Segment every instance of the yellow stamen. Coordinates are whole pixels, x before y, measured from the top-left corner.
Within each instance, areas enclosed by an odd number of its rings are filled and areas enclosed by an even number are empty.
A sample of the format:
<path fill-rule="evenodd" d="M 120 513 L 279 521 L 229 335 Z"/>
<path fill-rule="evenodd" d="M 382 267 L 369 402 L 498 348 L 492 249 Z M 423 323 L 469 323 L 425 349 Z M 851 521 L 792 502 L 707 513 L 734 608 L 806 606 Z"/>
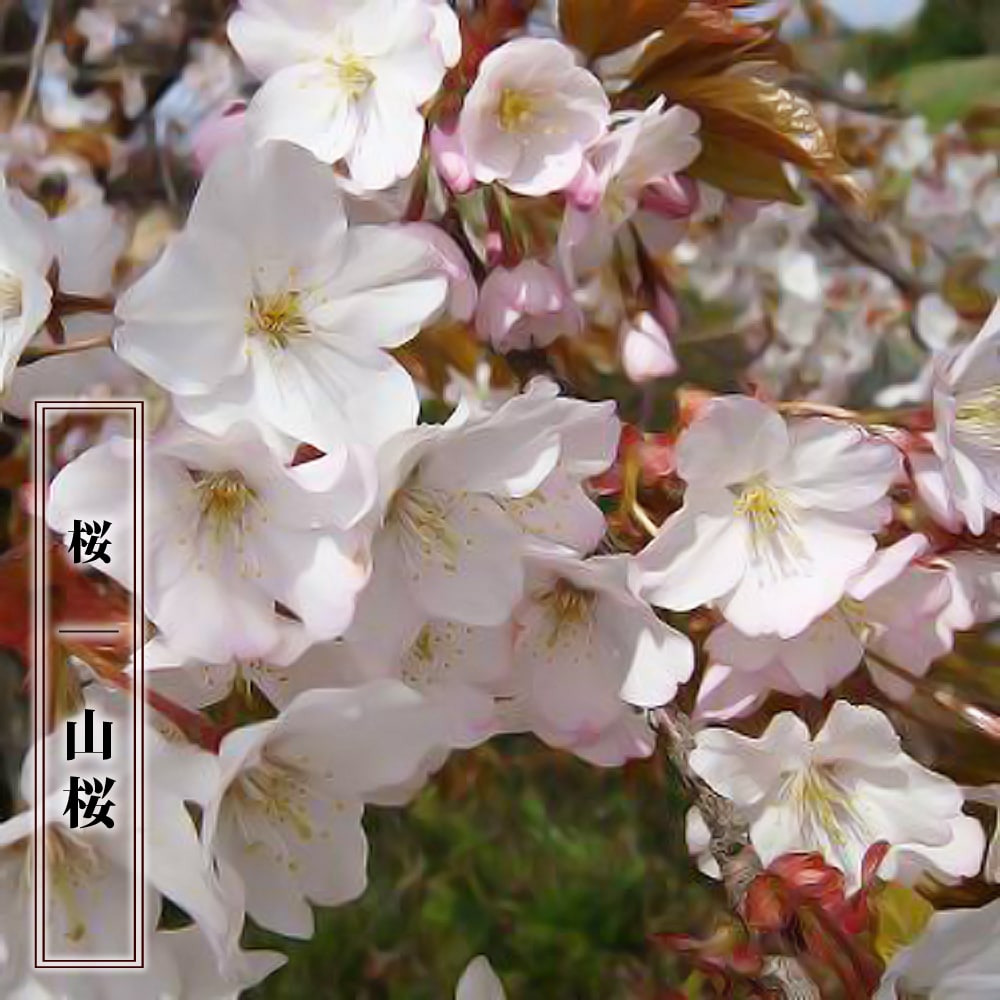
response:
<path fill-rule="evenodd" d="M 534 97 L 526 92 L 510 88 L 504 88 L 501 94 L 497 112 L 498 120 L 501 128 L 507 132 L 524 132 L 535 117 L 536 111 L 536 101 Z"/>
<path fill-rule="evenodd" d="M 1000 386 L 994 386 L 977 393 L 959 397 L 955 418 L 956 428 L 961 434 L 971 437 L 990 448 L 1000 447 Z"/>
<path fill-rule="evenodd" d="M 350 98 L 356 100 L 364 95 L 370 88 L 375 80 L 375 76 L 363 59 L 355 55 L 350 55 L 345 58 L 334 62 L 337 77 L 341 86 Z"/>
<path fill-rule="evenodd" d="M 555 583 L 552 589 L 539 598 L 539 602 L 546 607 L 552 627 L 548 640 L 549 646 L 553 648 L 567 629 L 584 626 L 590 623 L 595 596 L 593 592 L 581 589 L 563 578 Z"/>
<path fill-rule="evenodd" d="M 202 522 L 208 525 L 217 541 L 222 541 L 232 533 L 241 534 L 247 529 L 246 520 L 251 507 L 256 502 L 256 493 L 237 471 L 209 474 L 198 480 L 195 485 L 198 496 Z"/>
<path fill-rule="evenodd" d="M 273 348 L 286 348 L 293 339 L 309 335 L 311 331 L 307 320 L 302 312 L 299 293 L 292 291 L 287 291 L 267 296 L 254 295 L 250 300 L 246 325 L 247 336 L 263 336 Z"/>
<path fill-rule="evenodd" d="M 14 319 L 20 316 L 23 308 L 22 297 L 22 286 L 20 280 L 14 275 L 0 268 L 0 320 Z"/>

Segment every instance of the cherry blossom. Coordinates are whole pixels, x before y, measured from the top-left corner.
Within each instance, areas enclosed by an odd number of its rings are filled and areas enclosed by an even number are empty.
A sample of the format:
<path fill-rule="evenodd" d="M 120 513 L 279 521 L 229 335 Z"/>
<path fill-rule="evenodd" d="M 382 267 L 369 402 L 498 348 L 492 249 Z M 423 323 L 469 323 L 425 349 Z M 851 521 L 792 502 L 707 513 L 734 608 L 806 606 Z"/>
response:
<path fill-rule="evenodd" d="M 875 995 L 876 1000 L 901 1000 L 913 994 L 932 1000 L 990 1000 L 996 993 L 996 985 L 1000 975 L 1000 938 L 997 933 L 1000 926 L 1000 901 L 995 901 L 977 909 L 956 909 L 935 913 L 919 938 L 892 958 Z"/>
<path fill-rule="evenodd" d="M 888 488 L 901 469 L 898 453 L 891 445 L 871 439 L 858 428 L 819 418 L 788 423 L 762 403 L 745 397 L 723 397 L 710 402 L 680 440 L 677 450 L 678 472 L 688 484 L 683 508 L 666 520 L 655 539 L 635 558 L 634 585 L 655 605 L 683 611 L 715 599 L 728 620 L 748 635 L 775 633 L 786 638 L 795 635 L 840 600 L 851 577 L 875 552 L 874 534 L 889 518 Z"/>
<path fill-rule="evenodd" d="M 622 557 L 597 557 L 582 561 L 555 551 L 538 551 L 531 559 L 526 599 L 516 612 L 514 696 L 528 715 L 530 728 L 552 745 L 569 748 L 599 763 L 622 763 L 617 754 L 624 733 L 630 733 L 638 720 L 627 704 L 655 709 L 672 701 L 679 685 L 689 679 L 695 665 L 690 640 L 658 619 L 648 606 L 628 592 L 627 563 Z"/>
<path fill-rule="evenodd" d="M 220 778 L 216 792 L 206 804 L 202 832 L 204 843 L 221 870 L 236 873 L 247 913 L 260 925 L 293 937 L 311 937 L 314 923 L 308 903 L 336 906 L 360 895 L 366 883 L 367 843 L 361 823 L 365 799 L 380 788 L 405 782 L 442 738 L 441 721 L 419 696 L 398 682 L 378 681 L 356 689 L 307 691 L 298 697 L 274 720 L 244 726 L 224 739 L 219 754 Z"/>
<path fill-rule="evenodd" d="M 576 64 L 572 51 L 553 39 L 520 38 L 494 49 L 482 62 L 475 82 L 465 100 L 459 123 L 459 134 L 477 180 L 484 183 L 496 181 L 523 195 L 541 195 L 567 187 L 581 169 L 585 151 L 599 139 L 608 126 L 609 102 L 598 79 Z"/>
<path fill-rule="evenodd" d="M 219 440 L 177 426 L 146 445 L 146 540 L 147 576 L 145 592 L 146 612 L 176 650 L 211 661 L 257 656 L 275 647 L 283 620 L 274 609 L 276 600 L 298 616 L 315 638 L 330 638 L 342 632 L 351 619 L 356 596 L 367 580 L 368 566 L 363 547 L 348 529 L 367 509 L 365 485 L 345 486 L 337 460 L 327 458 L 286 469 L 256 436 L 239 428 Z M 108 573 L 129 588 L 132 584 L 132 497 L 130 485 L 133 441 L 116 437 L 83 453 L 59 473 L 51 487 L 48 514 L 53 529 L 68 533 L 77 517 L 111 522 Z"/>
<path fill-rule="evenodd" d="M 0 244 L 0 393 L 6 388 L 22 351 L 48 317 L 52 293 L 47 274 L 54 252 L 54 242 L 44 211 L 18 191 L 0 182 L 0 230 L 3 234 Z"/>
<path fill-rule="evenodd" d="M 201 186 L 185 230 L 172 241 L 153 269 L 119 297 L 116 313 L 122 322 L 114 343 L 120 356 L 171 391 L 182 417 L 212 433 L 222 433 L 241 419 L 255 423 L 275 439 L 276 448 L 298 440 L 365 462 L 363 441 L 375 445 L 415 421 L 418 400 L 410 378 L 385 350 L 407 341 L 444 303 L 447 285 L 426 242 L 385 226 L 348 227 L 343 201 L 332 175 L 308 155 L 286 144 L 274 143 L 250 157 L 242 146 L 228 150 L 214 161 Z"/>
<path fill-rule="evenodd" d="M 912 685 L 878 664 L 881 656 L 901 670 L 920 677 L 934 660 L 951 650 L 951 630 L 947 612 L 953 600 L 950 577 L 945 567 L 915 566 L 910 561 L 927 549 L 927 539 L 914 534 L 888 549 L 878 551 L 869 565 L 847 584 L 846 593 L 834 607 L 796 636 L 785 639 L 773 636 L 748 637 L 727 622 L 714 630 L 706 645 L 713 663 L 705 673 L 698 697 L 698 714 L 705 718 L 725 718 L 749 712 L 758 705 L 769 690 L 820 697 L 850 675 L 864 661 L 875 681 L 891 695 L 905 701 L 912 693 Z M 876 656 L 865 660 L 869 650 Z"/>
<path fill-rule="evenodd" d="M 380 526 L 372 544 L 373 578 L 359 605 L 360 627 L 368 633 L 396 634 L 401 644 L 408 632 L 406 607 L 416 608 L 424 618 L 490 626 L 505 623 L 524 591 L 523 555 L 527 539 L 545 539 L 559 544 L 595 546 L 603 531 L 603 518 L 580 486 L 581 479 L 605 470 L 613 459 L 619 428 L 611 407 L 558 397 L 553 384 L 539 381 L 495 411 L 477 420 L 460 408 L 445 425 L 424 425 L 390 440 L 380 452 Z"/>
<path fill-rule="evenodd" d="M 613 240 L 620 229 L 638 213 L 637 222 L 640 234 L 651 236 L 650 242 L 656 244 L 655 229 L 648 233 L 643 225 L 647 212 L 639 212 L 642 194 L 647 185 L 678 173 L 695 161 L 701 147 L 697 135 L 699 120 L 696 114 L 678 105 L 666 108 L 666 98 L 660 98 L 642 112 L 624 112 L 614 118 L 612 129 L 591 148 L 573 193 L 583 207 L 568 206 L 559 242 L 569 249 L 574 263 L 579 267 L 592 268 L 603 263 L 611 253 Z"/>
<path fill-rule="evenodd" d="M 510 269 L 499 267 L 493 270 L 482 287 L 476 318 L 476 328 L 480 337 L 501 352 L 547 346 L 561 336 L 573 336 L 582 330 L 584 320 L 581 311 L 573 300 L 564 280 L 556 271 L 536 260 L 529 259 Z"/>
<path fill-rule="evenodd" d="M 457 23 L 449 6 L 417 0 L 348 0 L 331 5 L 318 0 L 296 0 L 291 4 L 260 0 L 247 0 L 229 21 L 229 37 L 244 63 L 263 83 L 249 108 L 249 125 L 258 140 L 285 140 L 302 146 L 326 164 L 345 159 L 352 177 L 366 188 L 382 189 L 413 172 L 419 156 L 425 127 L 419 107 L 437 93 L 447 68 L 458 58 Z"/>
<path fill-rule="evenodd" d="M 856 886 L 865 852 L 873 843 L 885 839 L 893 848 L 881 870 L 884 877 L 911 882 L 926 870 L 941 878 L 971 876 L 978 872 L 984 849 L 984 834 L 977 820 L 963 813 L 963 793 L 949 779 L 922 766 L 904 752 L 888 718 L 874 708 L 837 701 L 814 739 L 803 721 L 788 711 L 776 716 L 758 740 L 715 726 L 698 732 L 690 766 L 719 793 L 732 800 L 749 822 L 752 841 L 764 864 L 792 851 L 817 851 L 843 871 L 850 887 Z"/>
<path fill-rule="evenodd" d="M 1000 441 L 1000 398 L 996 387 L 1000 375 L 1000 306 L 998 306 L 972 343 L 942 360 L 934 391 L 936 430 L 933 440 L 935 450 L 941 460 L 943 476 L 951 501 L 975 534 L 983 534 L 987 513 L 1000 511 L 1000 468 L 996 460 L 997 445 Z"/>

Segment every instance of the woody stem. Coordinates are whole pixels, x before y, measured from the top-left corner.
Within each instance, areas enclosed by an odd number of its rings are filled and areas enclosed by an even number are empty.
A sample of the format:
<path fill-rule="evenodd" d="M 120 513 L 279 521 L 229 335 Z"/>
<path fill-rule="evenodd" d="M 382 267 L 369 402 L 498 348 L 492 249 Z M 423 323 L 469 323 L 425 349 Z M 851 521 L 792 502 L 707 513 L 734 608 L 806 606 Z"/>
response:
<path fill-rule="evenodd" d="M 748 825 L 739 817 L 732 802 L 712 789 L 691 767 L 690 756 L 695 744 L 690 718 L 676 706 L 666 706 L 652 712 L 652 722 L 666 739 L 668 755 L 683 784 L 692 797 L 710 832 L 710 852 L 719 866 L 730 905 L 734 912 L 743 918 L 746 895 L 751 883 L 765 868 L 751 841 Z M 781 996 L 798 1000 L 819 1000 L 821 993 L 795 956 L 782 955 L 768 957 L 764 977 L 767 984 Z"/>

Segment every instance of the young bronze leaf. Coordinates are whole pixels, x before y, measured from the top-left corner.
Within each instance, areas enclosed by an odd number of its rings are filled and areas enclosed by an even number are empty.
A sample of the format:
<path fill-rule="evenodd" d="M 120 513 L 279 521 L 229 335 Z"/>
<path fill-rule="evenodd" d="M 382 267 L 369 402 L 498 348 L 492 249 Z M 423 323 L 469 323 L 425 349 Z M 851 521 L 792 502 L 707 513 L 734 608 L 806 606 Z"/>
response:
<path fill-rule="evenodd" d="M 782 159 L 724 135 L 707 133 L 702 135 L 702 151 L 698 159 L 688 170 L 692 176 L 735 196 L 762 201 L 782 201 L 793 204 L 802 204 L 802 198 L 790 183 Z"/>
<path fill-rule="evenodd" d="M 568 42 L 581 50 L 589 59 L 620 51 L 642 40 L 657 30 L 664 29 L 687 8 L 690 0 L 597 0 L 560 0 L 559 9 L 560 26 Z"/>
<path fill-rule="evenodd" d="M 699 80 L 672 80 L 664 91 L 671 100 L 695 110 L 701 117 L 704 133 L 727 137 L 797 165 L 809 172 L 819 175 L 837 174 L 845 169 L 833 142 L 818 119 L 811 104 L 790 91 L 769 81 L 755 77 L 727 75 Z"/>

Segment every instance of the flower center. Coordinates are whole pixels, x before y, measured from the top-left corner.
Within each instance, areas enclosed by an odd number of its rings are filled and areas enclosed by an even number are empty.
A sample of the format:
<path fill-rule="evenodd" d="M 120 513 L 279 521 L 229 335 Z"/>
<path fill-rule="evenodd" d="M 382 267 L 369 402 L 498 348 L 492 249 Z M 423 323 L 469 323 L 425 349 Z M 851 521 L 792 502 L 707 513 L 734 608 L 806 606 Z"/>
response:
<path fill-rule="evenodd" d="M 195 482 L 202 523 L 207 525 L 217 541 L 222 542 L 230 533 L 242 534 L 246 531 L 248 512 L 257 499 L 256 493 L 245 481 L 240 473 L 232 471 L 205 475 Z"/>
<path fill-rule="evenodd" d="M 838 779 L 833 769 L 828 766 L 810 766 L 789 777 L 789 792 L 797 811 L 802 829 L 808 842 L 819 845 L 824 842 L 841 847 L 847 846 L 849 830 L 866 843 L 872 840 L 864 821 L 854 806 L 851 795 Z"/>
<path fill-rule="evenodd" d="M 315 834 L 309 808 L 312 797 L 305 775 L 282 763 L 265 759 L 260 764 L 245 771 L 234 784 L 232 794 L 243 810 L 262 817 L 267 823 L 291 829 L 300 841 L 310 841 Z M 243 832 L 249 845 L 262 843 L 261 830 L 252 831 L 245 824 Z"/>
<path fill-rule="evenodd" d="M 309 324 L 302 312 L 299 293 L 291 290 L 271 295 L 253 295 L 249 303 L 246 330 L 248 336 L 263 336 L 273 348 L 286 348 L 292 340 L 307 336 L 311 333 Z"/>
<path fill-rule="evenodd" d="M 1000 448 L 1000 386 L 994 386 L 980 392 L 960 397 L 955 419 L 957 429 L 963 434 L 974 439 L 979 443 L 989 448 Z"/>
<path fill-rule="evenodd" d="M 406 485 L 393 496 L 386 521 L 394 522 L 403 531 L 404 535 L 416 548 L 418 555 L 424 559 L 436 556 L 448 572 L 457 571 L 457 559 L 460 549 L 460 538 L 449 521 L 450 506 L 448 494 L 416 485 Z"/>
<path fill-rule="evenodd" d="M 803 547 L 795 531 L 795 508 L 783 492 L 756 478 L 740 486 L 734 502 L 734 511 L 738 515 L 745 518 L 749 529 L 751 545 L 755 559 L 765 564 L 775 576 L 779 576 L 800 564 L 805 555 Z"/>
<path fill-rule="evenodd" d="M 497 116 L 501 129 L 507 132 L 525 132 L 536 115 L 536 99 L 529 93 L 512 88 L 504 88 L 501 94 L 497 111 Z"/>
<path fill-rule="evenodd" d="M 376 77 L 363 59 L 351 53 L 344 58 L 334 61 L 335 72 L 341 87 L 351 100 L 358 100 L 370 89 Z"/>
<path fill-rule="evenodd" d="M 581 589 L 563 578 L 555 583 L 552 589 L 541 596 L 539 601 L 546 609 L 551 628 L 547 644 L 553 648 L 567 630 L 588 626 L 592 619 L 592 612 L 595 596 L 592 592 Z"/>
<path fill-rule="evenodd" d="M 80 904 L 78 893 L 87 889 L 101 866 L 97 853 L 91 845 L 51 826 L 44 836 L 47 865 L 51 890 L 63 908 L 66 918 L 66 939 L 72 943 L 78 943 L 86 937 L 87 931 L 86 915 Z"/>
<path fill-rule="evenodd" d="M 15 319 L 22 314 L 22 286 L 20 280 L 10 272 L 0 269 L 0 320 Z"/>

